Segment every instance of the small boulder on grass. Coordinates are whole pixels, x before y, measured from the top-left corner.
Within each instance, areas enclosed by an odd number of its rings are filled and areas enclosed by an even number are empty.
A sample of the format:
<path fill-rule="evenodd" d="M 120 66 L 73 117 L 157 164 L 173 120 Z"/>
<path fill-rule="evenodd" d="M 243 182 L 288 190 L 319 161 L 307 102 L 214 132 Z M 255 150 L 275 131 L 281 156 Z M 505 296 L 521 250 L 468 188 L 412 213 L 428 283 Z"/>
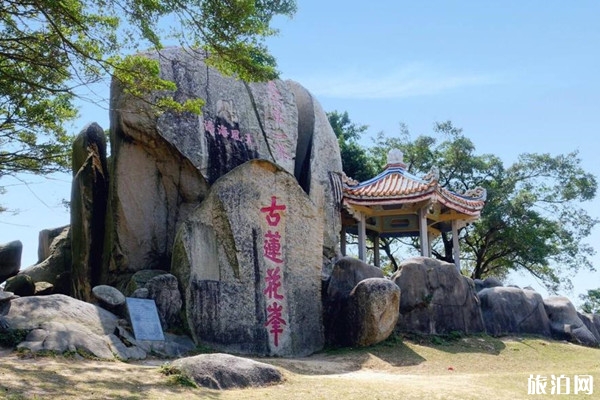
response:
<path fill-rule="evenodd" d="M 218 353 L 220 354 L 206 354 L 179 359 L 173 362 L 169 370 L 171 374 L 180 374 L 195 382 L 199 386 L 214 389 L 231 389 L 238 388 L 259 387 L 282 382 L 283 376 L 277 368 L 271 365 L 244 358 Z"/>

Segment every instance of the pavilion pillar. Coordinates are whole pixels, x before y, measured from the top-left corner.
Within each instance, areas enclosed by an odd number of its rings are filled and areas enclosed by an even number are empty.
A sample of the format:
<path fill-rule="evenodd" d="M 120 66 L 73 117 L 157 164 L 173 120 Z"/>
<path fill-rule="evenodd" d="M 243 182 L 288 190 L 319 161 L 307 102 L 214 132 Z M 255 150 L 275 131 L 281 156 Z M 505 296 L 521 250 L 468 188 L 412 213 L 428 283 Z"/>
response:
<path fill-rule="evenodd" d="M 451 226 L 452 230 L 453 250 L 453 256 L 455 263 L 457 269 L 459 273 L 461 272 L 460 259 L 460 253 L 458 233 L 458 220 L 452 220 Z"/>
<path fill-rule="evenodd" d="M 419 210 L 419 225 L 420 239 L 421 255 L 424 257 L 429 257 L 429 244 L 427 228 L 427 212 L 429 205 L 427 205 L 420 209 Z"/>
<path fill-rule="evenodd" d="M 343 225 L 341 230 L 340 237 L 340 251 L 342 255 L 342 256 L 346 256 L 346 244 L 347 246 L 346 239 L 346 227 L 344 226 Z"/>
<path fill-rule="evenodd" d="M 380 263 L 380 253 L 379 249 L 380 239 L 379 234 L 375 235 L 373 242 L 374 244 L 374 263 L 377 268 L 381 268 Z"/>
<path fill-rule="evenodd" d="M 428 231 L 428 245 L 427 250 L 428 248 L 427 257 L 432 257 L 432 244 L 433 242 L 435 237 L 434 234 Z"/>
<path fill-rule="evenodd" d="M 366 262 L 366 221 L 364 213 L 360 213 L 360 216 L 358 228 L 358 245 L 359 259 Z"/>

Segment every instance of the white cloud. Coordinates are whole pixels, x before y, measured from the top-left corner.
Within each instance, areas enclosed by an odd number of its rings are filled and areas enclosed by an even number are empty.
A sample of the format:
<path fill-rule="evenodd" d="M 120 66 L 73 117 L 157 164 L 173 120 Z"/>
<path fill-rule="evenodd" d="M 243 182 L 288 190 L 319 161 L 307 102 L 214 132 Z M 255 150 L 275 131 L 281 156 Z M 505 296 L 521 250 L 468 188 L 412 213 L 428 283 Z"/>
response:
<path fill-rule="evenodd" d="M 492 75 L 474 74 L 455 74 L 432 70 L 421 65 L 415 64 L 383 73 L 360 71 L 347 71 L 330 75 L 308 76 L 298 80 L 315 95 L 334 98 L 361 99 L 388 99 L 435 95 L 446 91 L 468 87 L 489 85 L 498 83 L 498 78 Z"/>

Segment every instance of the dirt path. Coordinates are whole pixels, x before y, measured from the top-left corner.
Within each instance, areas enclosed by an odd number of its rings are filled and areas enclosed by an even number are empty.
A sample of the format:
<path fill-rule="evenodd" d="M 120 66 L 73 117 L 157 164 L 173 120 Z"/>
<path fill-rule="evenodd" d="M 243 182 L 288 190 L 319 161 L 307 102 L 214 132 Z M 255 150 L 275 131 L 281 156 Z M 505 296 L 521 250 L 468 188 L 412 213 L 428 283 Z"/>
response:
<path fill-rule="evenodd" d="M 492 338 L 474 338 L 438 346 L 401 342 L 364 349 L 315 354 L 309 357 L 297 359 L 263 358 L 258 360 L 280 367 L 286 379 L 284 383 L 274 386 L 255 389 L 218 391 L 182 386 L 160 372 L 160 367 L 166 360 L 151 359 L 133 363 L 97 361 L 75 357 L 52 356 L 23 358 L 14 352 L 0 350 L 0 397 L 14 400 L 23 399 L 204 399 L 278 399 L 321 399 L 325 400 L 344 399 L 432 399 L 457 400 L 489 398 L 492 393 L 494 399 L 527 399 L 527 381 L 530 374 L 593 374 L 595 382 L 600 382 L 600 349 L 591 349 L 564 343 L 533 339 L 500 341 Z M 590 399 L 594 396 L 583 395 L 575 398 Z M 600 384 L 596 383 L 596 394 L 600 393 Z M 550 399 L 557 396 L 535 396 Z"/>

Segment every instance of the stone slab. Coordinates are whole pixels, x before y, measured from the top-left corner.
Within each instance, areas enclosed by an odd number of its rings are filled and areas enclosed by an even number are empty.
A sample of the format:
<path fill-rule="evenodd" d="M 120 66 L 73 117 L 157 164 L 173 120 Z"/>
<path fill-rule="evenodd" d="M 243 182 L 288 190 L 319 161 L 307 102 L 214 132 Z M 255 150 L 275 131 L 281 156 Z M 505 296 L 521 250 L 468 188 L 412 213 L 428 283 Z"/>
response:
<path fill-rule="evenodd" d="M 127 307 L 130 319 L 136 340 L 163 341 L 165 340 L 156 305 L 153 299 L 126 298 Z"/>

